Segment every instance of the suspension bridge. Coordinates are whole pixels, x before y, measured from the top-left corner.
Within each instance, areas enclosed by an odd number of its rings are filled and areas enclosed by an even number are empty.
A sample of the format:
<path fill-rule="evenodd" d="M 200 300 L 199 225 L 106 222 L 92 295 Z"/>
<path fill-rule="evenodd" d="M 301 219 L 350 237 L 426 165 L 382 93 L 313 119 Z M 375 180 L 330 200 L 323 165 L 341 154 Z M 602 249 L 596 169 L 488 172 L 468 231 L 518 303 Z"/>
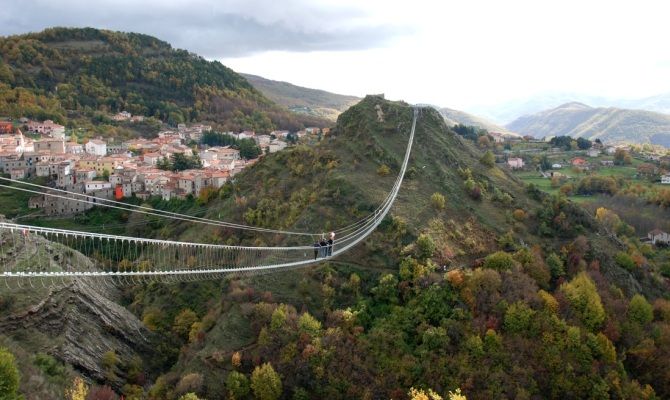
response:
<path fill-rule="evenodd" d="M 251 274 L 273 272 L 317 264 L 347 252 L 371 234 L 390 211 L 401 187 L 411 153 L 419 110 L 415 106 L 407 145 L 399 173 L 389 193 L 377 208 L 363 219 L 335 231 L 335 244 L 326 252 L 310 244 L 302 246 L 270 247 L 237 246 L 142 238 L 24 225 L 8 222 L 0 222 L 0 277 L 7 289 L 20 288 L 50 287 L 78 280 L 94 280 L 106 285 L 140 284 L 158 281 L 167 283 L 220 278 L 232 274 Z M 322 233 L 315 233 L 279 230 L 249 226 L 165 211 L 109 200 L 96 199 L 96 205 L 127 210 L 165 218 L 238 229 L 300 237 L 302 242 Z M 81 196 L 82 203 L 92 201 L 89 196 L 58 190 L 48 192 L 0 184 L 3 187 L 57 197 Z"/>

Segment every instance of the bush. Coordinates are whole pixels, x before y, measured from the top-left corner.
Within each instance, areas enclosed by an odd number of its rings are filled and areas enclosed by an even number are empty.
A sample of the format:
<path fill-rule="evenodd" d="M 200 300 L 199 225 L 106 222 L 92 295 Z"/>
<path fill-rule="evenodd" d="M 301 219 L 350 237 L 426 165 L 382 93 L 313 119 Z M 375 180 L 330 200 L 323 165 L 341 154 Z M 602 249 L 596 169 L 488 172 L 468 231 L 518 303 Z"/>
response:
<path fill-rule="evenodd" d="M 495 161 L 496 159 L 494 154 L 489 150 L 487 150 L 480 160 L 481 163 L 486 166 L 490 168 L 494 166 L 495 165 Z"/>
<path fill-rule="evenodd" d="M 487 256 L 484 261 L 483 267 L 500 271 L 507 270 L 511 269 L 514 265 L 515 261 L 511 255 L 505 252 L 501 251 L 494 253 Z"/>
<path fill-rule="evenodd" d="M 377 174 L 382 177 L 386 176 L 390 174 L 390 169 L 387 165 L 383 164 L 382 165 L 381 164 L 377 170 Z"/>
<path fill-rule="evenodd" d="M 444 209 L 446 204 L 446 200 L 445 198 L 442 194 L 435 192 L 431 197 L 431 203 L 433 207 L 437 210 L 442 210 Z"/>

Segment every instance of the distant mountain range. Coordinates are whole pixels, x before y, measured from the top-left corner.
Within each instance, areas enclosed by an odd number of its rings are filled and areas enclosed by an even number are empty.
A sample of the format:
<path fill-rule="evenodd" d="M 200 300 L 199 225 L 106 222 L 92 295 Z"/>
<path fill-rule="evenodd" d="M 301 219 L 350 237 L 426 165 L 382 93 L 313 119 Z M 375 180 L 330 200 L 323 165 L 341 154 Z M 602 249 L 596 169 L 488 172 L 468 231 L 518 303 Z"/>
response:
<path fill-rule="evenodd" d="M 267 79 L 259 76 L 248 74 L 241 74 L 258 90 L 270 99 L 294 112 L 325 118 L 335 121 L 338 115 L 361 100 L 359 97 L 332 93 L 322 90 L 303 87 L 286 82 Z"/>
<path fill-rule="evenodd" d="M 601 107 L 595 108 L 579 102 L 570 102 L 555 108 L 520 117 L 505 126 L 511 130 L 522 134 L 538 137 L 565 135 L 594 139 L 599 138 L 605 142 L 649 143 L 662 145 L 670 147 L 670 115 L 649 111 L 626 109 L 611 107 Z"/>
<path fill-rule="evenodd" d="M 533 96 L 523 99 L 510 101 L 489 106 L 479 106 L 470 108 L 469 111 L 487 118 L 500 124 L 507 124 L 519 117 L 554 108 L 566 103 L 577 102 L 588 104 L 594 107 L 613 107 L 627 109 L 651 111 L 670 114 L 670 93 L 635 99 L 614 99 L 596 96 L 590 96 L 572 93 L 553 93 Z"/>
<path fill-rule="evenodd" d="M 359 102 L 361 98 L 354 96 L 337 94 L 318 89 L 314 89 L 298 86 L 287 82 L 271 80 L 260 76 L 241 73 L 253 86 L 271 100 L 295 112 L 335 120 L 339 114 L 345 111 L 351 106 Z M 513 134 L 509 130 L 486 119 L 461 111 L 448 108 L 432 106 L 437 109 L 444 118 L 447 125 L 452 126 L 458 124 L 473 126 L 491 131 L 507 134 Z"/>

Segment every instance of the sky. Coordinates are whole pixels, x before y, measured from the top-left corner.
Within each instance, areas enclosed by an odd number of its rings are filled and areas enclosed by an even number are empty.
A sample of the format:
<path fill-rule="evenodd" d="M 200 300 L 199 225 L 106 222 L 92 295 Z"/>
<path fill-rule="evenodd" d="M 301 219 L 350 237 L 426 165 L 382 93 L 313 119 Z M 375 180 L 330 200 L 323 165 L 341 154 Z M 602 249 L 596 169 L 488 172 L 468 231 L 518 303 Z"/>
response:
<path fill-rule="evenodd" d="M 412 103 L 427 103 L 464 110 L 485 108 L 546 93 L 569 93 L 610 98 L 636 98 L 670 92 L 670 54 L 667 50 L 669 3 L 664 1 L 536 0 L 399 1 L 385 0 L 199 0 L 186 1 L 160 0 L 59 0 L 3 0 L 0 15 L 0 35 L 18 34 L 56 26 L 84 26 L 147 33 L 212 60 L 218 60 L 235 70 L 338 93 L 362 96 L 369 93 L 385 93 L 387 98 L 405 100 Z"/>

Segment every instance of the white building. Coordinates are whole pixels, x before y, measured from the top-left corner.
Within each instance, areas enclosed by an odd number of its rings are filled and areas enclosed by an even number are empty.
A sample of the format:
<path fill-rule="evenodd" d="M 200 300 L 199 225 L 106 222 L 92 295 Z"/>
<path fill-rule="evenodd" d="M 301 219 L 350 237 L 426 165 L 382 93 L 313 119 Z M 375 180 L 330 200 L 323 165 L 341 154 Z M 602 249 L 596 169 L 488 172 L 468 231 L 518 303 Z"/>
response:
<path fill-rule="evenodd" d="M 670 235 L 667 233 L 658 229 L 654 229 L 648 233 L 648 239 L 654 244 L 662 243 L 666 244 L 670 242 Z"/>
<path fill-rule="evenodd" d="M 102 181 L 87 181 L 83 184 L 85 184 L 85 192 L 88 193 L 99 190 L 110 189 L 111 189 L 112 186 L 110 182 Z"/>
<path fill-rule="evenodd" d="M 105 156 L 107 153 L 107 143 L 101 140 L 93 139 L 88 141 L 85 145 L 85 149 L 88 154 L 99 156 Z"/>
<path fill-rule="evenodd" d="M 554 163 L 556 164 L 552 164 L 552 169 L 561 169 L 562 167 L 562 165 L 558 163 Z"/>
<path fill-rule="evenodd" d="M 661 184 L 670 184 L 670 175 L 666 174 L 667 175 L 662 175 L 661 180 Z"/>

